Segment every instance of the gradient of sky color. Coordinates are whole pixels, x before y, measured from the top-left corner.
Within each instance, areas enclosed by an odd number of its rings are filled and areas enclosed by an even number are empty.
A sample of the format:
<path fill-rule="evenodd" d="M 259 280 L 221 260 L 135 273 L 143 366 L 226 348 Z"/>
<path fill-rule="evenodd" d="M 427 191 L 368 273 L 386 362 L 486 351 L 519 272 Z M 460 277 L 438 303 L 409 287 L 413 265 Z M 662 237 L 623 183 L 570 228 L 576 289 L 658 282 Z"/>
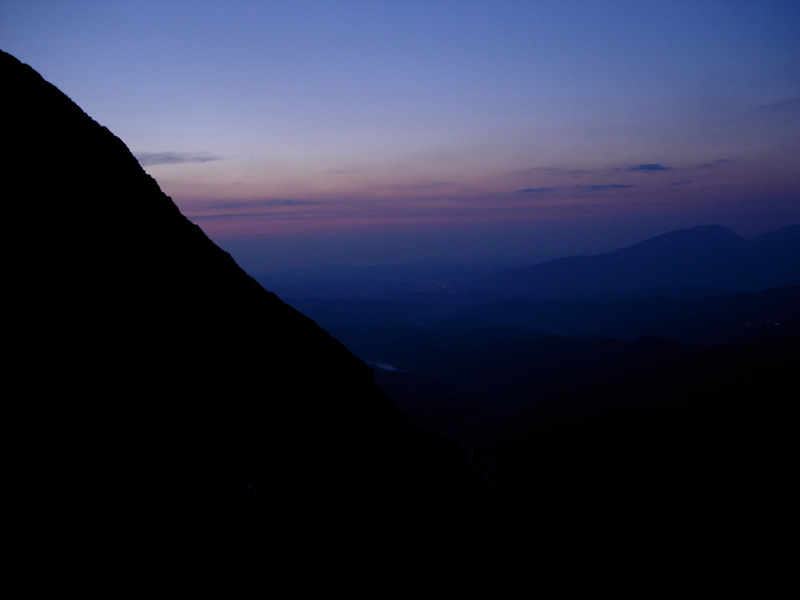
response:
<path fill-rule="evenodd" d="M 399 262 L 424 258 L 474 258 L 489 254 L 574 254 L 606 250 L 672 229 L 710 223 L 726 225 L 748 237 L 800 220 L 800 7 L 797 1 L 444 1 L 84 1 L 0 0 L 0 48 L 29 64 L 123 140 L 182 211 L 250 271 L 300 264 Z"/>

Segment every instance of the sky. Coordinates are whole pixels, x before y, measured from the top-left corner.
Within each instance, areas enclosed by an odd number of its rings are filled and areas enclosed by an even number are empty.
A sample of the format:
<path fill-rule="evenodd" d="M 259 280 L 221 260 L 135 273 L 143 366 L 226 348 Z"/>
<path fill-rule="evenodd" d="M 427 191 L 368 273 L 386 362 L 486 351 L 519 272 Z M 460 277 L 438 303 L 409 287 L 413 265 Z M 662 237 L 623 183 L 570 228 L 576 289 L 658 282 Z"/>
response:
<path fill-rule="evenodd" d="M 800 220 L 800 1 L 431 0 L 221 1 L 133 0 L 74 1 L 0 0 L 0 47 L 31 66 L 125 142 L 143 166 L 186 215 L 251 273 L 300 265 L 394 263 L 435 259 L 480 259 L 488 256 L 571 255 L 605 251 L 674 229 L 720 223 L 748 238 Z"/>

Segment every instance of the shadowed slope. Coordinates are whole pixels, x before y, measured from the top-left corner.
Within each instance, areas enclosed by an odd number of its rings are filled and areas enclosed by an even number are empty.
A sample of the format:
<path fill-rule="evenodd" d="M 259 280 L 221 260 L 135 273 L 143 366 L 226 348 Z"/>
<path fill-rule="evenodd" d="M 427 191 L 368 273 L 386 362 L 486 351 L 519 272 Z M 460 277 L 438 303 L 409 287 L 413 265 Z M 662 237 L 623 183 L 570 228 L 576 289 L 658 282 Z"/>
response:
<path fill-rule="evenodd" d="M 17 353 L 10 370 L 33 391 L 33 409 L 23 396 L 17 401 L 36 441 L 30 446 L 60 494 L 56 502 L 101 518 L 112 531 L 133 521 L 156 527 L 160 534 L 239 530 L 287 537 L 345 527 L 349 532 L 400 529 L 407 523 L 456 525 L 464 497 L 476 489 L 466 463 L 454 448 L 406 424 L 373 381 L 371 370 L 319 327 L 258 285 L 184 216 L 139 165 L 123 143 L 27 66 L 2 52 L 5 196 L 11 210 L 13 329 L 10 339 Z"/>

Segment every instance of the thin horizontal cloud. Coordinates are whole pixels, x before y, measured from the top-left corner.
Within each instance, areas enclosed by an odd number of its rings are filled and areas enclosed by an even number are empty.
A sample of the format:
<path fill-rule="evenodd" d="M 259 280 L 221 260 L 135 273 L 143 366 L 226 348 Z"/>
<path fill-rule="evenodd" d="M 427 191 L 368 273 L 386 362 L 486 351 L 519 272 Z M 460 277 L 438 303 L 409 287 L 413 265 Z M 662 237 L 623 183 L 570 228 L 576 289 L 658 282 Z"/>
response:
<path fill-rule="evenodd" d="M 705 163 L 697 165 L 692 168 L 696 169 L 704 169 L 717 167 L 723 165 L 730 163 L 735 162 L 734 159 L 718 159 L 710 163 Z"/>
<path fill-rule="evenodd" d="M 516 193 L 529 194 L 539 194 L 551 192 L 557 189 L 553 187 L 536 187 L 534 188 L 526 188 L 514 191 Z"/>
<path fill-rule="evenodd" d="M 644 164 L 640 164 L 629 169 L 631 171 L 643 171 L 647 172 L 664 171 L 672 170 L 672 167 L 668 167 L 658 163 L 646 163 Z"/>
<path fill-rule="evenodd" d="M 592 171 L 584 169 L 568 169 L 548 167 L 533 167 L 517 172 L 513 172 L 524 175 L 537 174 L 543 173 L 547 175 L 560 176 L 566 176 L 572 178 L 580 178 L 587 174 L 592 173 Z"/>
<path fill-rule="evenodd" d="M 378 189 L 396 191 L 411 191 L 409 192 L 427 191 L 451 187 L 456 185 L 456 183 L 448 181 L 439 181 L 435 182 L 414 184 L 391 184 L 382 186 Z"/>
<path fill-rule="evenodd" d="M 309 206 L 320 203 L 313 200 L 293 200 L 289 198 L 263 198 L 255 200 L 240 200 L 236 202 L 222 201 L 217 206 L 228 208 L 253 208 L 267 206 Z"/>
<path fill-rule="evenodd" d="M 591 191 L 604 191 L 618 189 L 624 189 L 629 188 L 636 187 L 636 185 L 624 184 L 605 184 L 601 185 L 578 186 Z"/>
<path fill-rule="evenodd" d="M 309 200 L 283 199 L 266 198 L 264 199 L 242 200 L 233 201 L 227 200 L 219 200 L 205 203 L 203 207 L 218 209 L 229 209 L 248 208 L 246 209 L 277 207 L 294 206 L 307 206 L 320 204 L 320 202 Z"/>
<path fill-rule="evenodd" d="M 208 215 L 186 215 L 191 221 L 217 221 L 236 220 L 253 221 L 261 219 L 281 219 L 303 217 L 308 213 L 300 212 L 290 212 L 270 214 L 261 212 L 241 213 L 228 213 Z"/>
<path fill-rule="evenodd" d="M 145 152 L 134 155 L 141 166 L 149 166 L 167 164 L 203 163 L 221 160 L 219 156 L 204 154 L 192 154 L 186 153 L 164 152 L 152 153 Z"/>

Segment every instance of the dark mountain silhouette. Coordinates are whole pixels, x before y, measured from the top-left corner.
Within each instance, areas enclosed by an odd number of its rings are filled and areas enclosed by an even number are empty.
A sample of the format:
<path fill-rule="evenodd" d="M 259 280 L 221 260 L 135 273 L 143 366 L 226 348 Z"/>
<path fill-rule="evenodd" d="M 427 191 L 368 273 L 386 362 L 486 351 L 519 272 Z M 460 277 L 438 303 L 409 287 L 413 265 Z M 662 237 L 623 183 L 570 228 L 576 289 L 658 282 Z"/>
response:
<path fill-rule="evenodd" d="M 511 270 L 483 279 L 476 287 L 482 290 L 535 297 L 563 298 L 651 289 L 696 286 L 745 291 L 800 284 L 800 266 L 797 259 L 800 248 L 800 226 L 795 225 L 746 241 L 735 233 L 720 226 L 705 226 L 670 232 L 606 254 L 562 258 L 529 267 Z"/>
<path fill-rule="evenodd" d="M 14 402 L 32 476 L 48 490 L 36 504 L 53 527 L 75 524 L 84 530 L 180 537 L 218 532 L 250 532 L 274 544 L 330 533 L 379 537 L 395 533 L 456 531 L 467 510 L 473 511 L 483 485 L 456 447 L 407 424 L 376 385 L 370 369 L 310 320 L 262 288 L 184 216 L 140 166 L 124 144 L 29 67 L 4 52 L 0 56 L 2 82 L 4 196 L 9 214 L 11 327 L 7 339 L 14 355 L 7 367 L 17 385 Z"/>

